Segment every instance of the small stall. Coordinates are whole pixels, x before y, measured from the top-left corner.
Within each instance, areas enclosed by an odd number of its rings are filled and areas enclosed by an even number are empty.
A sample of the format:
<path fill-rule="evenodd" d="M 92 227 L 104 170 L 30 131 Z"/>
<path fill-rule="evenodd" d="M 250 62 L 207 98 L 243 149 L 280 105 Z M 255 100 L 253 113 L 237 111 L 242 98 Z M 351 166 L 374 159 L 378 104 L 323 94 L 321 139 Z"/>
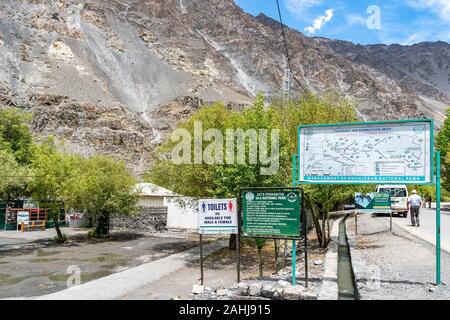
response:
<path fill-rule="evenodd" d="M 14 229 L 22 231 L 26 231 L 45 230 L 48 219 L 48 209 L 36 208 L 6 208 L 5 223 L 5 230 L 12 230 Z"/>
<path fill-rule="evenodd" d="M 53 220 L 49 220 L 49 209 L 41 208 L 36 204 L 28 201 L 20 200 L 15 200 L 13 201 L 0 201 L 0 230 L 16 230 L 25 231 L 44 230 L 47 228 L 52 228 L 56 226 Z M 64 210 L 62 208 L 61 214 L 58 220 L 58 226 L 64 226 L 65 224 Z"/>

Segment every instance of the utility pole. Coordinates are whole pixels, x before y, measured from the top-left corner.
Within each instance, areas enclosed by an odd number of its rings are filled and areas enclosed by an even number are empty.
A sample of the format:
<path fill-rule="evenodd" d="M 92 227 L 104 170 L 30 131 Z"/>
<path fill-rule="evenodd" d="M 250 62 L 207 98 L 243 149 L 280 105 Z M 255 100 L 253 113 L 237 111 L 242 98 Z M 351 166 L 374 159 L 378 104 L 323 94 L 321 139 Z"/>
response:
<path fill-rule="evenodd" d="M 286 67 L 284 72 L 283 89 L 283 102 L 289 101 L 290 99 L 291 78 L 291 72 L 289 68 L 290 67 Z"/>

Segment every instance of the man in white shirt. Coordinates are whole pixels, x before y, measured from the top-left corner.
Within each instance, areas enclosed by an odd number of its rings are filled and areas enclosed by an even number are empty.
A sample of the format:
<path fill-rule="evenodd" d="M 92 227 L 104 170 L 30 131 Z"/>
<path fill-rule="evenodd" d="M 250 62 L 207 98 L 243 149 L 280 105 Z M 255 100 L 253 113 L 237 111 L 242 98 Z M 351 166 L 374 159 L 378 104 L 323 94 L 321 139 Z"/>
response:
<path fill-rule="evenodd" d="M 419 227 L 420 226 L 419 221 L 419 214 L 420 208 L 422 204 L 422 198 L 418 195 L 416 190 L 412 190 L 412 194 L 408 199 L 408 208 L 410 212 L 412 225 L 415 226 Z"/>

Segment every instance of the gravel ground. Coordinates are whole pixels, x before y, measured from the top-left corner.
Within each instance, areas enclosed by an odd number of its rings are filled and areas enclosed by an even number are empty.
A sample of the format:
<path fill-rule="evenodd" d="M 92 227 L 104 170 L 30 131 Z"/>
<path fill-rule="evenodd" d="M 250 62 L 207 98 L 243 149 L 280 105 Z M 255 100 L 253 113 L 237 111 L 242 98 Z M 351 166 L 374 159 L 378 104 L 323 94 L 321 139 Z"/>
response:
<path fill-rule="evenodd" d="M 445 284 L 439 287 L 435 286 L 435 246 L 411 235 L 394 224 L 392 233 L 389 229 L 389 217 L 374 217 L 368 214 L 358 215 L 358 235 L 355 237 L 355 226 L 353 216 L 347 220 L 347 234 L 351 252 L 352 262 L 359 298 L 367 300 L 376 299 L 409 300 L 415 300 L 450 299 L 450 289 Z M 450 275 L 444 271 L 450 267 L 450 255 L 442 251 L 442 283 L 449 283 Z"/>
<path fill-rule="evenodd" d="M 264 287 L 265 285 L 272 287 L 271 291 L 282 290 L 286 285 L 290 287 L 292 270 L 291 263 L 291 256 L 289 255 L 286 266 L 277 272 L 274 272 L 274 264 L 272 241 L 269 240 L 265 248 L 264 261 L 265 270 L 263 279 L 258 279 L 258 266 L 256 256 L 256 249 L 249 246 L 250 240 L 243 243 L 243 247 L 241 250 L 241 276 L 242 284 L 258 284 Z M 296 272 L 297 286 L 293 289 L 299 292 L 301 299 L 316 300 L 321 288 L 324 271 L 324 264 L 326 249 L 320 248 L 314 231 L 311 231 L 308 236 L 308 288 L 305 288 L 305 263 L 304 246 L 303 239 L 297 246 L 297 261 Z M 244 298 L 239 292 L 243 289 L 238 287 L 234 281 L 230 283 L 217 285 L 214 283 L 205 283 L 206 291 L 202 294 L 191 294 L 182 298 L 198 300 L 237 299 Z M 234 252 L 229 254 L 228 249 L 224 249 L 221 253 L 211 255 L 205 262 L 205 269 L 217 270 L 222 272 L 227 269 L 230 271 L 231 279 L 235 280 L 235 272 Z M 265 288 L 261 292 L 263 296 L 255 295 L 246 298 L 257 299 L 267 299 L 271 295 L 264 295 Z M 289 251 L 290 253 L 290 240 L 289 243 Z M 224 294 L 217 294 L 222 291 Z"/>

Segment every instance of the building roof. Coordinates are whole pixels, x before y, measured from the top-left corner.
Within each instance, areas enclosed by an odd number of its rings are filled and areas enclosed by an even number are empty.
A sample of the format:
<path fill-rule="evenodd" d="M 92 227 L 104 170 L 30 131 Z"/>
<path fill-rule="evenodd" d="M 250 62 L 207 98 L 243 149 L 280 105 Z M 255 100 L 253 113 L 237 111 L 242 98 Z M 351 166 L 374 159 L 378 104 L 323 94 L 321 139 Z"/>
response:
<path fill-rule="evenodd" d="M 174 192 L 164 188 L 151 183 L 139 183 L 135 185 L 134 190 L 141 196 L 165 197 L 173 197 L 180 196 L 180 195 Z"/>

